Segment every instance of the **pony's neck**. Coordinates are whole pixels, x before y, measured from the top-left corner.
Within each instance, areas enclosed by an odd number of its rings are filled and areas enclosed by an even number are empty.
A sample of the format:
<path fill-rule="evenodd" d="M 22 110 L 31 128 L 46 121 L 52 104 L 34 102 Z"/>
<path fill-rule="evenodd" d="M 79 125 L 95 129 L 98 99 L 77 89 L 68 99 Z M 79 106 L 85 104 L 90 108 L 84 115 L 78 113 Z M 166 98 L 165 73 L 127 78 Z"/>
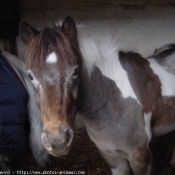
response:
<path fill-rule="evenodd" d="M 128 78 L 127 72 L 123 68 L 119 59 L 119 49 L 115 39 L 108 37 L 104 39 L 100 38 L 100 39 L 95 41 L 90 38 L 80 37 L 79 42 L 80 49 L 83 57 L 84 64 L 84 68 L 85 68 L 89 78 L 89 81 L 91 81 L 91 77 L 92 73 L 96 66 L 100 70 L 102 74 L 102 75 L 115 82 L 116 85 L 120 90 L 124 98 L 131 97 L 137 99 L 135 93 L 134 93 Z"/>
<path fill-rule="evenodd" d="M 83 36 L 85 35 L 81 33 L 78 35 L 78 39 L 80 50 L 83 58 L 84 66 L 84 70 L 85 68 L 90 78 L 92 73 L 92 72 L 95 66 L 99 68 L 105 76 L 107 74 L 112 74 L 112 72 L 115 72 L 116 74 L 116 70 L 120 70 L 121 69 L 121 65 L 119 63 L 119 59 L 118 55 L 119 49 L 116 40 L 110 36 L 106 37 L 100 37 L 102 38 L 94 37 L 93 38 L 90 36 Z M 110 78 L 113 75 L 109 75 Z"/>
<path fill-rule="evenodd" d="M 79 36 L 79 43 L 80 49 L 82 56 L 83 60 L 83 64 L 84 68 L 87 73 L 89 77 L 90 80 L 91 76 L 91 75 L 94 69 L 94 67 L 98 67 L 104 76 L 105 76 L 115 81 L 120 81 L 121 76 L 121 72 L 122 74 L 124 72 L 119 60 L 119 49 L 116 43 L 116 42 L 117 41 L 110 37 L 103 38 L 97 39 L 96 37 L 96 41 L 91 38 L 92 37 L 87 37 Z"/>

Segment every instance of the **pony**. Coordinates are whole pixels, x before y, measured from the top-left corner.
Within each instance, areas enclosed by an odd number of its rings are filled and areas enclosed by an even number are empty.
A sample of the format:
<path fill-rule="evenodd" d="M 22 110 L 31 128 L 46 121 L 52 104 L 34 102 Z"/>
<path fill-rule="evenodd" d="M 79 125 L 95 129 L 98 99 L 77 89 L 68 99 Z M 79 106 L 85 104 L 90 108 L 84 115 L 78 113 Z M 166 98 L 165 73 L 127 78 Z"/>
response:
<path fill-rule="evenodd" d="M 149 148 L 149 144 L 152 138 L 165 134 L 175 129 L 175 45 L 169 45 L 156 50 L 155 54 L 148 58 L 144 58 L 139 54 L 131 51 L 127 52 L 121 51 L 112 37 L 96 36 L 87 35 L 78 28 L 71 17 L 66 17 L 61 25 L 43 29 L 42 31 L 38 31 L 24 21 L 21 26 L 21 35 L 22 39 L 28 46 L 26 62 L 28 67 L 28 73 L 35 90 L 36 96 L 36 100 L 40 108 L 44 128 L 41 136 L 43 145 L 48 152 L 54 156 L 60 156 L 68 153 L 73 139 L 73 125 L 76 115 L 79 115 L 83 120 L 89 136 L 101 153 L 104 158 L 110 166 L 113 175 L 150 175 L 152 160 L 152 156 Z"/>
<path fill-rule="evenodd" d="M 4 58 L 8 63 L 12 69 L 16 74 L 24 86 L 27 92 L 28 98 L 27 108 L 28 114 L 28 118 L 30 125 L 29 142 L 31 151 L 32 151 L 34 157 L 39 165 L 44 167 L 51 164 L 49 153 L 46 151 L 42 143 L 41 142 L 41 135 L 43 128 L 43 124 L 41 119 L 40 112 L 38 105 L 36 103 L 33 87 L 33 86 L 28 76 L 27 72 L 27 68 L 24 62 L 19 58 L 14 55 L 13 55 L 8 52 L 2 51 L 2 54 L 0 50 L 0 56 Z M 10 163 L 13 156 L 13 154 L 9 153 L 9 155 L 5 155 L 5 154 L 0 155 L 0 169 L 3 170 L 10 170 Z M 10 143 L 13 144 L 11 145 L 16 144 L 14 139 L 14 143 Z M 1 82 L 3 78 L 3 76 L 2 75 L 1 78 Z M 2 105 L 3 107 L 3 101 L 1 101 Z M 24 130 L 20 130 L 21 133 Z M 9 105 L 11 104 L 7 104 L 5 105 Z M 7 133 L 3 133 L 4 135 Z M 15 132 L 19 132 L 19 129 L 18 131 Z"/>

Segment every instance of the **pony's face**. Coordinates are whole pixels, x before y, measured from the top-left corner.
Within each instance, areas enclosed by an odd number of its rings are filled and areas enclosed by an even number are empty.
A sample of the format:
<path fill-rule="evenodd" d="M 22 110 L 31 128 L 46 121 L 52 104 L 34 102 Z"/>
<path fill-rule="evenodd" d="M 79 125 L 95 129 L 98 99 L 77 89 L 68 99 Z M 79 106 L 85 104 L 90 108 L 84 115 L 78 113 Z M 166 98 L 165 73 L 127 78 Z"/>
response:
<path fill-rule="evenodd" d="M 44 146 L 48 152 L 55 156 L 63 155 L 67 153 L 71 144 L 73 137 L 73 131 L 71 127 L 75 117 L 78 97 L 79 77 L 79 62 L 77 58 L 78 56 L 75 47 L 78 47 L 76 37 L 77 33 L 75 24 L 73 20 L 68 16 L 64 21 L 61 27 L 48 28 L 40 32 L 37 31 L 24 22 L 21 26 L 21 30 L 22 38 L 25 42 L 29 43 L 28 48 L 27 62 L 29 78 L 30 78 L 35 90 L 37 104 L 39 105 L 44 126 L 41 138 Z"/>

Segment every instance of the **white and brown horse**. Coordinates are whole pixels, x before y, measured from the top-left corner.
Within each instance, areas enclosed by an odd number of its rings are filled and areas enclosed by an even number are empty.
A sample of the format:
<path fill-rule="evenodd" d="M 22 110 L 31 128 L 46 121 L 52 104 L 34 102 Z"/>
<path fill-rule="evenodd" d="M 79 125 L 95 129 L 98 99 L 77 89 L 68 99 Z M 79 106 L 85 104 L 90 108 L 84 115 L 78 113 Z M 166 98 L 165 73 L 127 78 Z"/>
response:
<path fill-rule="evenodd" d="M 113 175 L 150 175 L 151 161 L 152 157 L 149 148 L 150 138 L 165 134 L 175 129 L 175 45 L 168 45 L 156 50 L 155 54 L 147 59 L 136 53 L 119 51 L 116 43 L 113 39 L 106 37 L 106 39 L 99 38 L 84 37 L 83 34 L 77 37 L 77 30 L 74 21 L 68 16 L 61 26 L 44 29 L 40 32 L 34 29 L 26 23 L 21 24 L 21 32 L 22 38 L 28 45 L 27 63 L 29 71 L 29 76 L 33 83 L 36 94 L 36 99 L 40 107 L 44 128 L 42 135 L 42 141 L 46 149 L 51 154 L 55 156 L 67 154 L 73 138 L 73 130 L 71 126 L 74 120 L 76 114 L 80 115 L 84 120 L 88 134 L 110 166 Z"/>

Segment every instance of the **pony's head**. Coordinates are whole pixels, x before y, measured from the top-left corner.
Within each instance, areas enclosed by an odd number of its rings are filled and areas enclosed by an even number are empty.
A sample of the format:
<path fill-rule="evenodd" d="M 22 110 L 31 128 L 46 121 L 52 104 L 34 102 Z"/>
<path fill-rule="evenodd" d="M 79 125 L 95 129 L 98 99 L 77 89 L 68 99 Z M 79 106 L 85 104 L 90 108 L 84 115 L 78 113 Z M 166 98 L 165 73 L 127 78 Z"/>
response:
<path fill-rule="evenodd" d="M 49 153 L 55 156 L 63 155 L 67 153 L 71 144 L 73 137 L 72 122 L 73 124 L 76 112 L 78 97 L 79 77 L 80 57 L 78 49 L 77 36 L 77 31 L 76 26 L 73 20 L 68 16 L 63 22 L 61 26 L 55 26 L 51 28 L 47 28 L 41 31 L 37 31 L 25 22 L 21 24 L 21 36 L 23 41 L 27 44 L 28 48 L 26 62 L 27 62 L 29 78 L 33 84 L 36 95 L 36 101 L 40 108 L 44 128 L 41 136 L 43 145 L 47 149 Z"/>

